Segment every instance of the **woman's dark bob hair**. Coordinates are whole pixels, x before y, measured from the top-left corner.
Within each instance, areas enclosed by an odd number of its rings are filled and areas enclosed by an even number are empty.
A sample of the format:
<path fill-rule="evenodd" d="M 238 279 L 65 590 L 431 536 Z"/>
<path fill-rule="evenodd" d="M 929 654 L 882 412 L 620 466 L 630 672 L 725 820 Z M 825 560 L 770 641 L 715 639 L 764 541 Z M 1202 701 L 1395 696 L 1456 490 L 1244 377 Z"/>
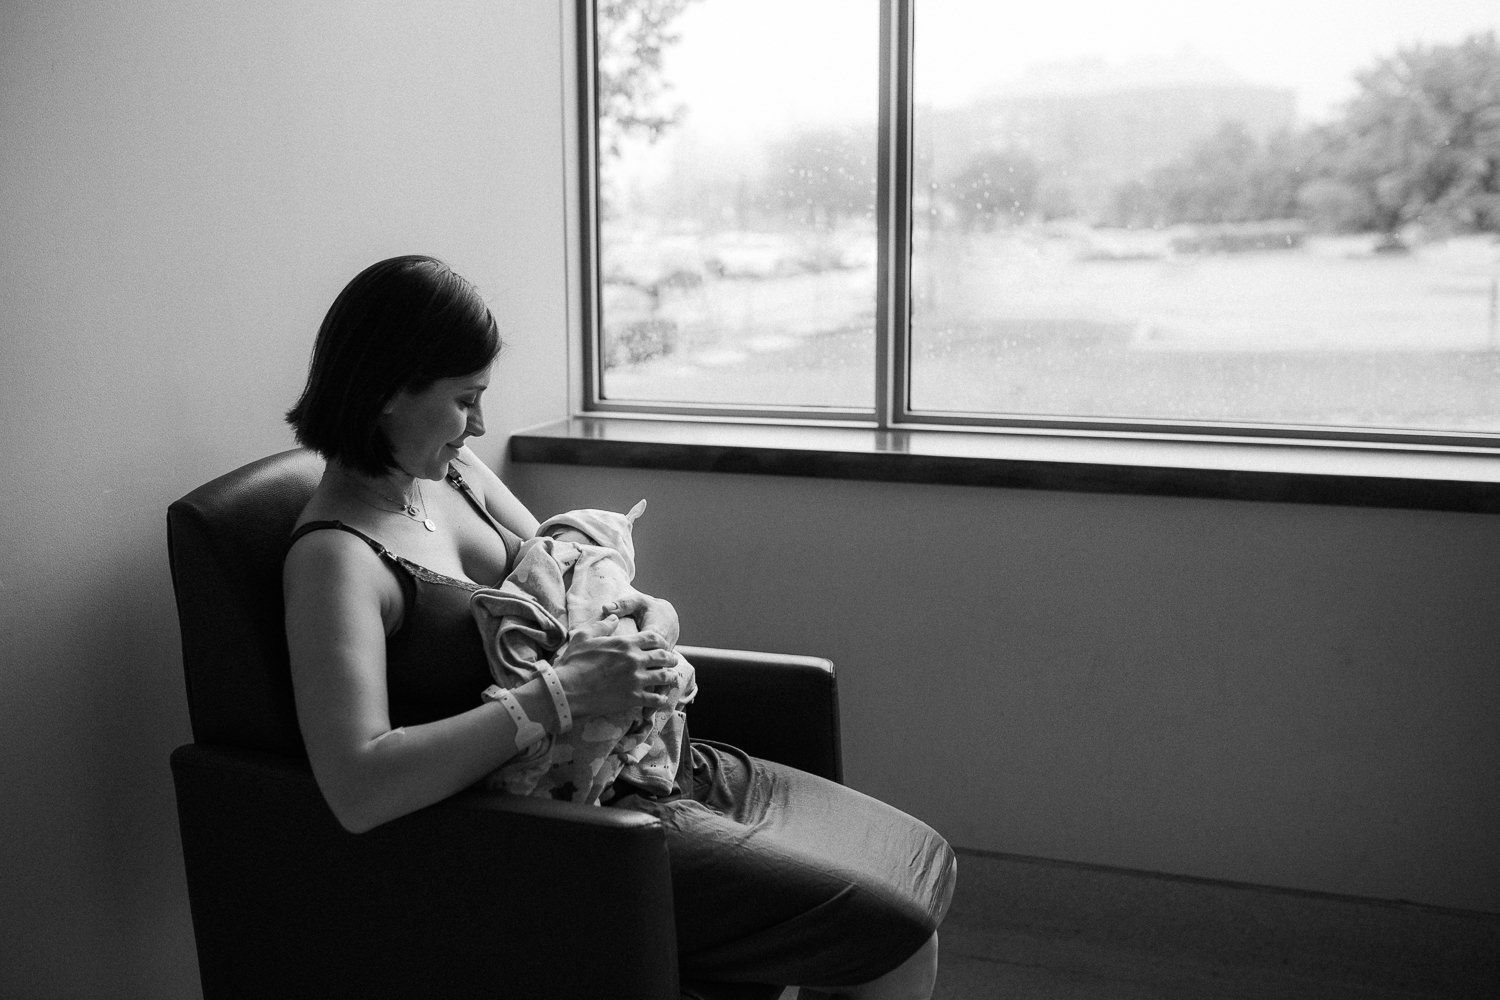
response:
<path fill-rule="evenodd" d="M 472 284 L 435 258 L 414 255 L 389 258 L 364 269 L 342 290 L 326 314 L 315 341 L 307 382 L 299 400 L 285 415 L 299 443 L 362 473 L 378 477 L 395 467 L 390 444 L 378 423 L 385 405 L 400 391 L 420 392 L 439 380 L 472 374 L 488 367 L 503 347 L 494 317 Z"/>

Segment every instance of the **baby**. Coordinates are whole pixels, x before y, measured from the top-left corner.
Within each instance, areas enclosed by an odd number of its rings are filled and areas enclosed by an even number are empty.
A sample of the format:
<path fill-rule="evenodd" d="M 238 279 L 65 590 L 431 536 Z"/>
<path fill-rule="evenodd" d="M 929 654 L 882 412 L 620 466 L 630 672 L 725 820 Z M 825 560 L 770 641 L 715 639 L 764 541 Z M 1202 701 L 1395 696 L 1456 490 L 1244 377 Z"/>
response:
<path fill-rule="evenodd" d="M 629 593 L 635 569 L 632 525 L 647 506 L 643 499 L 626 514 L 585 508 L 560 514 L 541 524 L 537 536 L 522 543 L 513 572 L 499 587 L 478 590 L 471 599 L 471 609 L 480 629 L 493 678 L 500 687 L 512 688 L 534 677 L 564 643 L 570 630 L 604 617 L 603 606 Z M 668 705 L 658 710 L 574 719 L 569 731 L 545 738 L 491 774 L 488 786 L 514 793 L 598 804 L 618 777 L 654 795 L 671 793 L 687 730 L 682 708 L 696 696 L 695 669 L 679 654 Z M 621 618 L 616 635 L 636 631 L 635 622 Z"/>

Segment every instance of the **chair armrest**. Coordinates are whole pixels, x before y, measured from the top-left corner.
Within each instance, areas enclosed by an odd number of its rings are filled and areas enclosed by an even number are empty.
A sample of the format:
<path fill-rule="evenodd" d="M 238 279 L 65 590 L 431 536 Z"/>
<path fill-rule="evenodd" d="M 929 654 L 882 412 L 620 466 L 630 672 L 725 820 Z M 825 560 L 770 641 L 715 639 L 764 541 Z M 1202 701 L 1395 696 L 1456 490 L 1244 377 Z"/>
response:
<path fill-rule="evenodd" d="M 344 831 L 332 816 L 303 759 L 193 743 L 173 751 L 172 765 L 204 995 L 210 1000 L 228 997 L 513 996 L 592 996 L 652 1000 L 678 995 L 675 932 L 665 834 L 654 818 L 635 812 L 481 793 L 465 794 L 355 836 Z M 578 962 L 556 962 L 560 937 L 581 949 Z"/>
<path fill-rule="evenodd" d="M 832 661 L 817 657 L 679 645 L 678 650 L 696 667 L 700 693 L 687 711 L 691 736 L 731 744 L 749 753 L 841 782 L 843 777 L 836 675 Z"/>

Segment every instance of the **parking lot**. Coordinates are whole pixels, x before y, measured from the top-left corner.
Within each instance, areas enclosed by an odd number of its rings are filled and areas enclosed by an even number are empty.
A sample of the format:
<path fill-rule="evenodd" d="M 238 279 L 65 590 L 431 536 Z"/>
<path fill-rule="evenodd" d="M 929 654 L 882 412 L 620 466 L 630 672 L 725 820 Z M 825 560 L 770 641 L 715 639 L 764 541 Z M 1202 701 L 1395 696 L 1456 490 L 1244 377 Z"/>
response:
<path fill-rule="evenodd" d="M 913 271 L 912 403 L 918 408 L 951 411 L 1386 426 L 1463 430 L 1500 429 L 1500 336 L 1496 316 L 1500 245 L 1486 236 L 1420 244 L 1407 254 L 1376 254 L 1370 237 L 1313 238 L 1294 248 L 1241 253 L 1179 254 L 1167 248 L 1160 234 L 1127 234 L 1104 247 L 1094 233 L 1024 233 L 918 239 Z M 650 400 L 868 406 L 873 396 L 874 266 L 851 251 L 839 266 L 778 265 L 774 246 L 762 246 L 760 269 L 738 273 L 703 271 L 607 316 L 607 323 L 652 317 L 672 330 L 661 354 L 614 366 L 605 375 L 606 396 Z"/>

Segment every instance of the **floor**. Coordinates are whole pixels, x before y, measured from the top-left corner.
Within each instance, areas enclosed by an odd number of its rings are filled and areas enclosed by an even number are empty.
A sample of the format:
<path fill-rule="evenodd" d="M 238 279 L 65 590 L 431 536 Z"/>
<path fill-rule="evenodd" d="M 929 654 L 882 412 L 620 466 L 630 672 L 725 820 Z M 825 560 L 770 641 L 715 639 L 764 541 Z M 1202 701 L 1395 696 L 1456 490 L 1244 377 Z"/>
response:
<path fill-rule="evenodd" d="M 943 936 L 944 956 L 934 1000 L 980 1000 L 1022 998 L 1029 1000 L 1204 1000 L 1209 997 L 1246 1000 L 1406 1000 L 1482 994 L 1421 991 L 1306 977 L 1263 969 L 1214 966 L 1185 960 L 1119 953 L 1096 947 L 1019 949 L 1014 942 L 962 928 L 952 928 Z"/>
<path fill-rule="evenodd" d="M 1500 915 L 1465 913 L 1418 906 L 1268 889 L 966 852 L 961 854 L 959 889 L 940 935 L 942 955 L 934 1000 L 1308 1000 L 1425 1000 L 1500 997 Z"/>

